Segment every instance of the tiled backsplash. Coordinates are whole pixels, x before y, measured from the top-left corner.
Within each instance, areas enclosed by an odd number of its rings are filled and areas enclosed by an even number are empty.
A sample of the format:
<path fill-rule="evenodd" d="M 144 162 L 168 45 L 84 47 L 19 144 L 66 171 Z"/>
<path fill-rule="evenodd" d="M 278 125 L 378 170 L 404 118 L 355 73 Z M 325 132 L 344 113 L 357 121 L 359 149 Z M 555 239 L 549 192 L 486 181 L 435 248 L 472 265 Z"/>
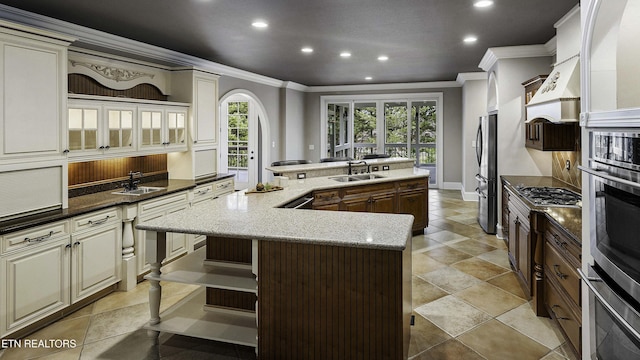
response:
<path fill-rule="evenodd" d="M 581 164 L 581 151 L 554 151 L 552 157 L 553 164 L 552 165 L 552 175 L 553 177 L 571 185 L 581 189 L 581 173 L 577 166 Z M 568 171 L 566 168 L 567 159 L 571 165 Z"/>

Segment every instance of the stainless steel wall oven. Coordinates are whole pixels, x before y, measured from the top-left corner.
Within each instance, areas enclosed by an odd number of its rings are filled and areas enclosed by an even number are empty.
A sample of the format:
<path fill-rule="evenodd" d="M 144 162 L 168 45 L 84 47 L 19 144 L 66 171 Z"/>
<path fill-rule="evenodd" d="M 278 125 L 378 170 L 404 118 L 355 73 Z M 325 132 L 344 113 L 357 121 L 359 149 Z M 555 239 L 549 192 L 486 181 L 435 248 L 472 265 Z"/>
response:
<path fill-rule="evenodd" d="M 591 227 L 590 231 L 591 239 L 590 252 L 594 259 L 594 264 L 589 275 L 582 274 L 590 292 L 591 349 L 593 353 L 591 358 L 606 359 L 640 359 L 640 130 L 636 131 L 612 132 L 596 131 L 590 133 L 590 157 L 589 166 L 580 168 L 590 175 L 590 201 L 589 214 Z"/>

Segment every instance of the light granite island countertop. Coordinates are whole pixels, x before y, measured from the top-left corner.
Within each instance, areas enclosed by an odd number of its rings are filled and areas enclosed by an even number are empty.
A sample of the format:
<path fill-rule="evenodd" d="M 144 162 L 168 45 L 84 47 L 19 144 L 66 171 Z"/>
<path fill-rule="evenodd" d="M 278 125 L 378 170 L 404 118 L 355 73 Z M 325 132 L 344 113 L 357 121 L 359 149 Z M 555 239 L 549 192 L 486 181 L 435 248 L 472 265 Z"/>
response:
<path fill-rule="evenodd" d="M 199 206 L 138 225 L 138 229 L 146 230 L 147 260 L 151 265 L 151 273 L 145 277 L 150 281 L 150 304 L 151 320 L 146 328 L 156 333 L 169 332 L 256 347 L 259 359 L 277 359 L 281 356 L 331 358 L 404 359 L 408 357 L 411 315 L 411 244 L 413 219 L 412 215 L 280 208 L 285 204 L 319 190 L 335 189 L 344 190 L 350 187 L 368 184 L 377 186 L 409 180 L 428 180 L 429 171 L 409 168 L 375 172 L 380 178 L 350 182 L 338 182 L 330 176 L 291 180 L 283 190 L 261 193 L 237 192 Z M 206 246 L 176 261 L 163 266 L 162 262 L 169 251 L 171 232 L 207 235 Z M 174 281 L 200 285 L 205 288 L 160 314 L 161 281 Z"/>

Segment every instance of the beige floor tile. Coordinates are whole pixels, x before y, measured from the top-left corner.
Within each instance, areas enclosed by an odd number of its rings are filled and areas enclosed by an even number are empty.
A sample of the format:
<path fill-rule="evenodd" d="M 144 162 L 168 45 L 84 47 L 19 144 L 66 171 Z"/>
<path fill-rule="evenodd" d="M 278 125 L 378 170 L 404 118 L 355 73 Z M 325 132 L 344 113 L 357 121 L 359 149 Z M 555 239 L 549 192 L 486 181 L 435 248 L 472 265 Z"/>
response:
<path fill-rule="evenodd" d="M 496 250 L 496 248 L 492 246 L 483 243 L 472 239 L 467 239 L 467 240 L 455 242 L 456 243 L 447 243 L 447 245 L 459 250 L 475 256 L 488 252 Z"/>
<path fill-rule="evenodd" d="M 51 354 L 60 351 L 74 349 L 73 343 L 77 347 L 81 347 L 85 340 L 85 336 L 90 320 L 87 316 L 63 321 L 59 321 L 32 334 L 25 337 L 22 341 L 41 340 L 45 343 L 32 343 L 33 345 L 27 346 L 23 342 L 21 348 L 16 347 L 8 348 L 1 357 L 2 360 L 27 359 Z M 56 346 L 55 340 L 68 341 L 64 343 L 60 342 Z"/>
<path fill-rule="evenodd" d="M 147 302 L 142 304 L 134 305 L 128 307 L 100 313 L 92 316 L 88 331 L 85 339 L 85 343 L 91 343 L 111 337 L 128 333 L 139 329 L 149 321 L 149 306 Z"/>
<path fill-rule="evenodd" d="M 431 322 L 418 314 L 415 314 L 415 321 L 414 326 L 411 327 L 411 337 L 409 349 L 409 357 L 412 357 L 426 350 L 451 338 L 448 334 L 439 328 Z"/>
<path fill-rule="evenodd" d="M 459 299 L 451 295 L 449 295 L 416 308 L 414 311 L 433 323 L 453 337 L 457 336 L 477 326 L 482 323 L 491 319 L 491 316 Z"/>
<path fill-rule="evenodd" d="M 526 299 L 526 297 L 518 279 L 517 275 L 512 271 L 503 274 L 495 277 L 491 279 L 487 280 L 487 282 L 498 287 L 515 295 L 521 298 Z"/>
<path fill-rule="evenodd" d="M 108 295 L 94 303 L 92 314 L 96 314 L 117 309 L 148 302 L 149 296 L 148 297 L 149 281 L 142 281 L 133 289 L 129 291 L 117 291 Z"/>
<path fill-rule="evenodd" d="M 494 277 L 509 271 L 511 271 L 502 267 L 481 259 L 477 257 L 473 257 L 455 263 L 450 266 L 464 272 L 477 278 L 481 280 L 486 280 Z"/>
<path fill-rule="evenodd" d="M 472 255 L 466 253 L 452 248 L 447 246 L 444 246 L 427 251 L 424 253 L 430 257 L 442 263 L 447 264 L 451 264 L 472 257 Z"/>
<path fill-rule="evenodd" d="M 495 317 L 526 303 L 526 300 L 523 299 L 487 283 L 482 283 L 453 294 L 457 297 Z"/>
<path fill-rule="evenodd" d="M 415 276 L 424 274 L 448 266 L 424 254 L 413 254 L 412 259 L 412 274 Z"/>
<path fill-rule="evenodd" d="M 570 344 L 566 341 L 564 343 L 554 350 L 554 352 L 566 359 L 571 360 L 580 360 L 578 355 L 575 353 Z"/>
<path fill-rule="evenodd" d="M 455 221 L 465 225 L 472 224 L 476 222 L 477 222 L 477 218 L 475 214 L 470 214 L 472 213 L 466 212 L 460 213 L 459 209 L 455 210 L 461 214 L 458 215 L 448 216 L 447 219 Z"/>
<path fill-rule="evenodd" d="M 412 252 L 414 253 L 419 252 L 423 252 L 435 248 L 440 247 L 445 245 L 425 235 L 419 235 L 421 236 L 416 236 L 412 238 Z"/>
<path fill-rule="evenodd" d="M 411 358 L 414 360 L 481 360 L 486 359 L 476 352 L 455 339 L 451 339 L 424 352 L 415 357 Z"/>
<path fill-rule="evenodd" d="M 554 349 L 560 346 L 564 341 L 562 334 L 550 318 L 540 317 L 536 316 L 528 302 L 497 317 L 497 320 L 513 328 L 535 340 L 550 349 Z"/>
<path fill-rule="evenodd" d="M 445 267 L 422 275 L 419 275 L 419 277 L 437 286 L 450 293 L 454 293 L 478 284 L 482 283 L 482 281 L 457 269 L 450 267 Z"/>
<path fill-rule="evenodd" d="M 447 230 L 443 230 L 436 233 L 426 235 L 427 238 L 435 240 L 441 243 L 445 243 L 456 240 L 462 240 L 466 239 L 466 237 Z"/>
<path fill-rule="evenodd" d="M 491 320 L 459 336 L 458 340 L 481 355 L 489 359 L 502 360 L 537 360 L 548 354 L 550 349 L 513 329 L 506 325 L 496 320 Z"/>
<path fill-rule="evenodd" d="M 423 280 L 414 275 L 412 283 L 412 292 L 413 306 L 414 308 L 426 303 L 433 301 L 450 294 L 438 287 L 430 283 Z"/>
<path fill-rule="evenodd" d="M 493 263 L 499 266 L 501 266 L 507 269 L 510 269 L 510 264 L 508 259 L 508 255 L 506 250 L 496 250 L 488 252 L 477 256 L 482 259 Z"/>
<path fill-rule="evenodd" d="M 40 357 L 36 358 L 39 360 L 79 360 L 81 356 L 82 348 L 81 346 L 75 347 L 77 348 L 61 351 Z"/>

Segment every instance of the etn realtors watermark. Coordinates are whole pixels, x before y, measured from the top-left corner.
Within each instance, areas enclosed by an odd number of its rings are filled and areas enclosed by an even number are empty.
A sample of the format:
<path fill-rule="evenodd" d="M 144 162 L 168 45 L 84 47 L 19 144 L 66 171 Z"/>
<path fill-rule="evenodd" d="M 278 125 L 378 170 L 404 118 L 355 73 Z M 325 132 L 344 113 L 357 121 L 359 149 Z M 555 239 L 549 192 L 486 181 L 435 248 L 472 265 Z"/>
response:
<path fill-rule="evenodd" d="M 59 349 L 71 349 L 76 347 L 77 343 L 75 339 L 30 339 L 27 338 L 23 339 L 0 339 L 0 349 L 15 348 L 36 348 Z"/>

